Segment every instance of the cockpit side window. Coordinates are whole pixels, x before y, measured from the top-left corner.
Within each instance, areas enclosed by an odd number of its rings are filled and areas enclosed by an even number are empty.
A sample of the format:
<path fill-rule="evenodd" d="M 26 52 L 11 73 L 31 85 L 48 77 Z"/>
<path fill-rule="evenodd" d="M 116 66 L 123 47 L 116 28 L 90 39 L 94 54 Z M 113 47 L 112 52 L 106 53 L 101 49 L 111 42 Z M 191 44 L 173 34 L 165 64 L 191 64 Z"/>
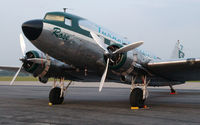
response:
<path fill-rule="evenodd" d="M 45 19 L 48 20 L 56 21 L 60 21 L 64 22 L 65 19 L 64 16 L 54 15 L 47 14 L 49 15 L 46 15 Z"/>
<path fill-rule="evenodd" d="M 68 18 L 65 18 L 65 24 L 69 26 L 72 26 L 72 20 Z"/>

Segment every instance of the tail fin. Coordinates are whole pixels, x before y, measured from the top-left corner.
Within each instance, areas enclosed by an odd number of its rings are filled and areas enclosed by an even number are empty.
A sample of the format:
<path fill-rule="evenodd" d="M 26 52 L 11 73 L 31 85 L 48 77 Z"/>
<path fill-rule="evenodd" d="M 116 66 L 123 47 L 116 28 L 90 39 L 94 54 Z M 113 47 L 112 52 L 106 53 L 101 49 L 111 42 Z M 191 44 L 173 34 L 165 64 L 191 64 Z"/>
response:
<path fill-rule="evenodd" d="M 172 59 L 184 58 L 185 56 L 185 54 L 183 50 L 184 50 L 183 47 L 184 46 L 180 43 L 179 39 L 175 45 L 174 49 L 172 53 L 171 58 Z"/>

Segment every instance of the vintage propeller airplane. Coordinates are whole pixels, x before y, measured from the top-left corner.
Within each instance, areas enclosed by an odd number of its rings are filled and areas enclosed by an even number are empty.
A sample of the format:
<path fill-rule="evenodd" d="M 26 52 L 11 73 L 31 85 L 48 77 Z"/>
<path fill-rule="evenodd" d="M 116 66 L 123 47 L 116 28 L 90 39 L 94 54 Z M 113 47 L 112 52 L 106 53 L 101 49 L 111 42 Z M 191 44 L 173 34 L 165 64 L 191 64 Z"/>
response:
<path fill-rule="evenodd" d="M 144 41 L 130 42 L 118 35 L 98 25 L 78 16 L 64 12 L 47 12 L 44 19 L 36 20 L 31 20 L 22 24 L 22 30 L 27 39 L 42 52 L 36 51 L 26 51 L 25 43 L 22 34 L 20 36 L 20 43 L 23 56 L 20 60 L 22 61 L 22 66 L 18 68 L 18 71 L 11 82 L 11 86 L 21 70 L 23 70 L 34 75 L 34 77 L 38 77 L 40 82 L 47 83 L 49 78 L 54 78 L 55 80 L 52 89 L 49 94 L 49 101 L 53 104 L 61 104 L 64 99 L 64 92 L 67 89 L 71 82 L 65 88 L 64 84 L 64 80 L 92 82 L 96 82 L 100 81 L 99 91 L 102 91 L 105 80 L 128 84 L 131 84 L 130 105 L 136 107 L 143 107 L 146 99 L 148 95 L 147 86 L 170 86 L 172 92 L 175 92 L 171 85 L 182 84 L 190 80 L 200 80 L 200 59 L 191 58 L 189 59 L 181 59 L 165 60 L 161 60 L 158 56 L 153 56 L 137 48 L 142 45 Z M 1 66 L 0 69 L 16 69 L 13 67 L 5 67 Z M 180 55 L 184 56 L 184 53 L 180 50 L 176 52 Z M 60 83 L 56 85 L 56 79 L 60 79 Z"/>

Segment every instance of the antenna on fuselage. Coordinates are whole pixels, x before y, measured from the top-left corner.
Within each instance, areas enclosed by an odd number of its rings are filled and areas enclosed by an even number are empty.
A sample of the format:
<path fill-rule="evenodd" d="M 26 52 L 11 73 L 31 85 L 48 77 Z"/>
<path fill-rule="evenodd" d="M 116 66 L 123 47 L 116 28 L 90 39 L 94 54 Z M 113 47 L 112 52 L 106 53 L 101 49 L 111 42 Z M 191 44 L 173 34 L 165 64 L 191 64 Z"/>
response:
<path fill-rule="evenodd" d="M 66 9 L 68 8 L 63 8 L 63 9 L 66 14 Z"/>
<path fill-rule="evenodd" d="M 63 8 L 63 9 L 65 13 L 68 11 L 73 10 L 75 9 L 69 8 Z"/>

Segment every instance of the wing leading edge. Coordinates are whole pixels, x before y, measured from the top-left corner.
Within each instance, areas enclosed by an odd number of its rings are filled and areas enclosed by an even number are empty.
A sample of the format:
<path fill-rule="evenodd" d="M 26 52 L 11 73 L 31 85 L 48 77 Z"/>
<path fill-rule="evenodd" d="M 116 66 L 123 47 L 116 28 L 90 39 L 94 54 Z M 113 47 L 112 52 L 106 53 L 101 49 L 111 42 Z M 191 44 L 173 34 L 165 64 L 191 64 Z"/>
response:
<path fill-rule="evenodd" d="M 200 80 L 200 61 L 199 57 L 198 59 L 192 58 L 188 58 L 190 59 L 177 60 L 169 61 L 151 62 L 147 64 L 147 66 L 148 70 L 152 72 L 152 73 L 156 75 L 164 78 L 170 80 L 175 81 L 179 81 L 183 82 L 188 81 L 193 81 Z"/>

